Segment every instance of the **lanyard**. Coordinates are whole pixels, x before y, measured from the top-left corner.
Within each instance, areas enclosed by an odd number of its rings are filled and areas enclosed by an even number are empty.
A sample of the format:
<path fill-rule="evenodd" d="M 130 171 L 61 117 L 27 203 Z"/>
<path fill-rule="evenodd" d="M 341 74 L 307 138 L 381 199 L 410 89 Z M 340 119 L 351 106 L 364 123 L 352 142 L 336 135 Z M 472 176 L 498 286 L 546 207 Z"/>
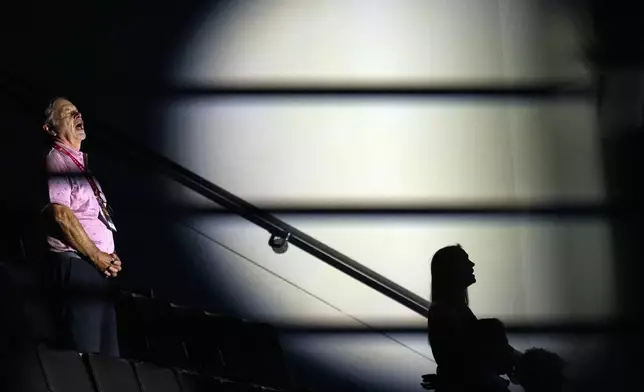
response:
<path fill-rule="evenodd" d="M 101 209 L 101 211 L 104 215 L 106 220 L 106 225 L 114 231 L 116 231 L 115 227 L 111 218 L 109 210 L 106 199 L 104 195 L 100 190 L 93 178 L 83 164 L 82 164 L 69 152 L 66 149 L 55 143 L 53 147 L 60 152 L 64 154 L 70 158 L 73 162 L 84 174 L 93 191 Z"/>

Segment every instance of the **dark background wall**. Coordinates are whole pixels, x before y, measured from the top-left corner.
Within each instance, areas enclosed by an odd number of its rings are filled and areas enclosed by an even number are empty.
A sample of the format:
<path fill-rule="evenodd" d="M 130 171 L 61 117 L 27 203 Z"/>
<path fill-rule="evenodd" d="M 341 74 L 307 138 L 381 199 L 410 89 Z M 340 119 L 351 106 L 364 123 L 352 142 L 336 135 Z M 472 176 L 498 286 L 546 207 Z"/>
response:
<path fill-rule="evenodd" d="M 2 12 L 1 28 L 2 76 L 3 149 L 2 166 L 5 176 L 3 196 L 10 200 L 5 205 L 15 218 L 42 202 L 43 191 L 38 182 L 40 158 L 47 143 L 41 130 L 42 110 L 51 97 L 61 95 L 68 97 L 78 106 L 86 118 L 89 137 L 83 148 L 90 154 L 93 169 L 97 172 L 115 210 L 131 211 L 164 198 L 162 177 L 154 176 L 146 169 L 123 160 L 117 144 L 107 144 L 106 140 L 126 141 L 130 138 L 152 148 L 162 143 L 161 122 L 154 96 L 140 93 L 140 85 L 162 84 L 174 49 L 204 9 L 205 3 L 211 9 L 213 2 L 197 1 L 172 2 L 122 1 L 99 2 L 67 1 L 48 2 L 28 0 L 14 4 Z M 154 288 L 174 298 L 180 295 L 183 301 L 217 303 L 200 297 L 200 282 L 188 254 L 183 253 L 173 240 L 169 224 L 160 215 L 142 212 L 118 214 L 119 231 L 116 245 L 127 266 L 123 276 L 124 281 Z M 119 131 L 126 137 L 114 136 Z"/>

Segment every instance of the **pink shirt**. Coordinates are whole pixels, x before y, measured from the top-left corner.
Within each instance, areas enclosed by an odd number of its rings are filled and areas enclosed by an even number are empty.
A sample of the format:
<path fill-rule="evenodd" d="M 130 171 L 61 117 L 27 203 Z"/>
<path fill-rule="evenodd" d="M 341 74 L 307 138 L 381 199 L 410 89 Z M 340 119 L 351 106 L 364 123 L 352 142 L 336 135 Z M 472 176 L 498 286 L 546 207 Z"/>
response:
<path fill-rule="evenodd" d="M 107 253 L 114 253 L 114 241 L 112 232 L 99 218 L 100 206 L 90 185 L 86 178 L 82 176 L 72 176 L 68 177 L 51 177 L 48 182 L 50 203 L 60 204 L 68 207 L 72 210 L 89 237 L 100 250 Z M 63 173 L 68 172 L 81 172 L 70 157 L 52 147 L 46 158 L 46 165 L 49 172 Z M 59 239 L 49 236 L 47 240 L 51 251 L 58 252 L 75 251 Z M 56 143 L 67 151 L 83 165 L 85 165 L 84 156 L 82 152 L 65 145 Z"/>

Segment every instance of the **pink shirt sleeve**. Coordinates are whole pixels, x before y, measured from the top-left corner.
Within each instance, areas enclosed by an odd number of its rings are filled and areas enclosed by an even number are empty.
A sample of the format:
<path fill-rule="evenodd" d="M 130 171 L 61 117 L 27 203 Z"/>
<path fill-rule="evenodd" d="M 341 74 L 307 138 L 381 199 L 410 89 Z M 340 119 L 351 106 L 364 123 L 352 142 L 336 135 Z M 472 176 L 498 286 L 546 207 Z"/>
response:
<path fill-rule="evenodd" d="M 69 177 L 56 177 L 54 176 L 49 178 L 48 183 L 49 201 L 52 203 L 63 205 L 71 208 L 71 201 L 72 185 Z M 50 173 L 65 173 L 67 169 L 66 165 L 58 154 L 49 154 L 46 161 L 47 171 Z"/>

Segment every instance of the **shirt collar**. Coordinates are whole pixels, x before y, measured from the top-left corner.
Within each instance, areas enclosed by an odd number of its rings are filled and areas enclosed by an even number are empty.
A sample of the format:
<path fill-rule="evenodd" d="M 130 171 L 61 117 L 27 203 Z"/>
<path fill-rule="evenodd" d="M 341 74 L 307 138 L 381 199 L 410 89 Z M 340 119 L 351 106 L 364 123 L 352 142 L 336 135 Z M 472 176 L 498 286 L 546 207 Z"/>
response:
<path fill-rule="evenodd" d="M 67 145 L 61 142 L 57 141 L 55 141 L 55 144 L 61 147 L 67 151 L 71 153 L 76 156 L 83 156 L 83 153 L 79 150 L 74 149 L 74 148 Z"/>

